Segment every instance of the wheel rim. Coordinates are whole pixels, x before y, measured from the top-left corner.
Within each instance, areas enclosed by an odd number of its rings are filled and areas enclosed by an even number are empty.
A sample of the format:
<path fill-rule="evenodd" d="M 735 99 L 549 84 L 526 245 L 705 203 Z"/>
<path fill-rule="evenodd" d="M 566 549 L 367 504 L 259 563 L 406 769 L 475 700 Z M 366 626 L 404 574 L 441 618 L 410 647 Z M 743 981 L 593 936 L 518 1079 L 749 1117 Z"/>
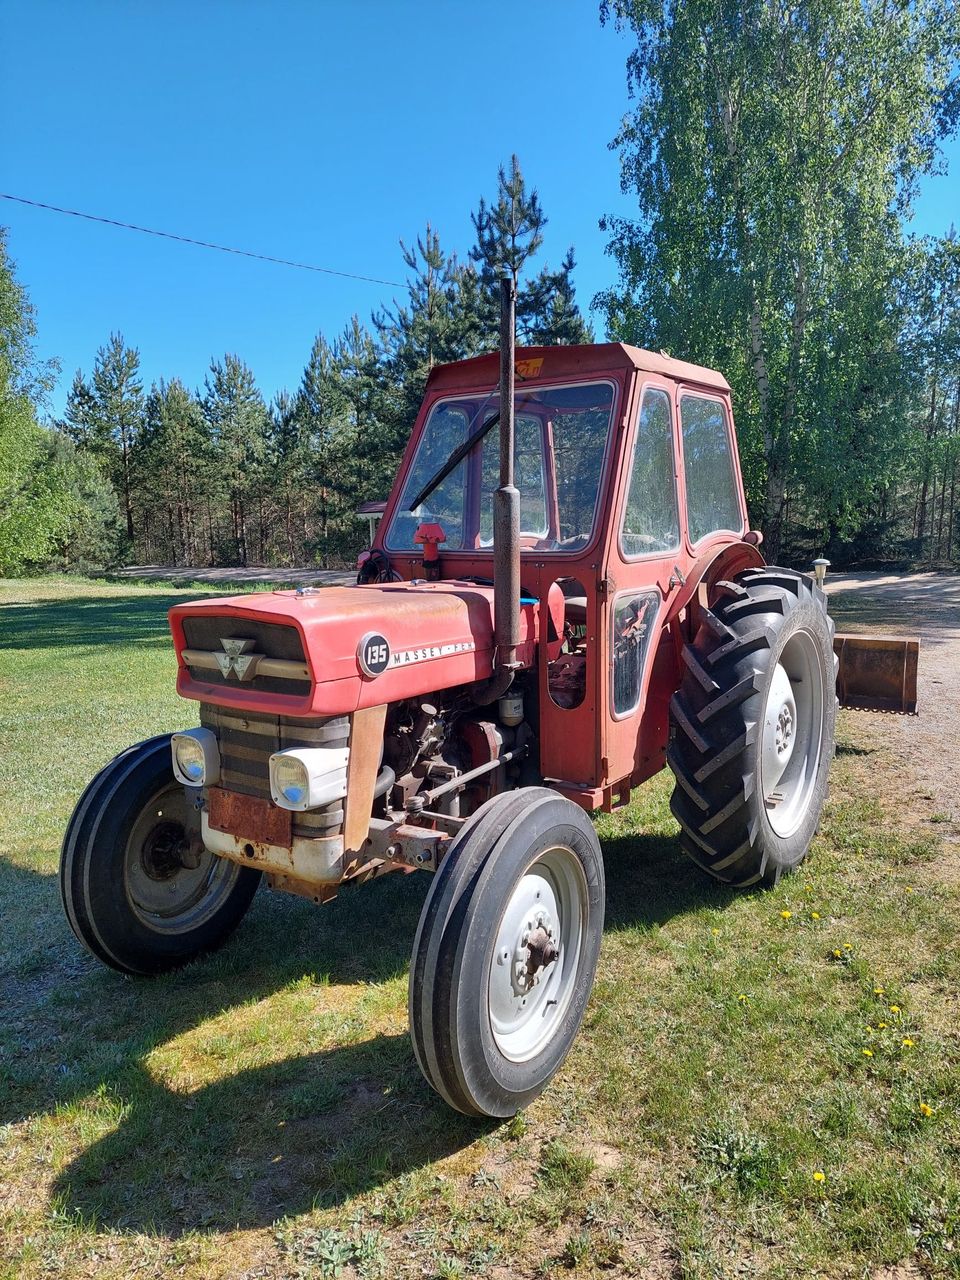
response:
<path fill-rule="evenodd" d="M 819 772 L 823 738 L 824 672 L 819 646 L 812 632 L 800 629 L 790 637 L 780 655 L 768 690 L 763 716 L 760 769 L 762 793 L 768 822 L 778 836 L 786 839 L 799 828 L 808 810 Z"/>
<path fill-rule="evenodd" d="M 561 1023 L 574 994 L 587 918 L 587 886 L 582 864 L 574 852 L 566 846 L 555 846 L 538 855 L 515 884 L 500 920 L 489 972 L 488 1003 L 491 1028 L 498 1049 L 509 1061 L 524 1062 L 539 1054 Z"/>
<path fill-rule="evenodd" d="M 192 848 L 196 866 L 184 865 L 182 845 L 191 829 L 189 806 L 183 786 L 173 783 L 158 792 L 143 809 L 132 828 L 125 847 L 124 862 L 125 893 L 131 908 L 141 923 L 155 932 L 174 935 L 190 932 L 205 922 L 222 906 L 236 882 L 240 869 L 237 865 L 213 855 L 201 846 Z"/>

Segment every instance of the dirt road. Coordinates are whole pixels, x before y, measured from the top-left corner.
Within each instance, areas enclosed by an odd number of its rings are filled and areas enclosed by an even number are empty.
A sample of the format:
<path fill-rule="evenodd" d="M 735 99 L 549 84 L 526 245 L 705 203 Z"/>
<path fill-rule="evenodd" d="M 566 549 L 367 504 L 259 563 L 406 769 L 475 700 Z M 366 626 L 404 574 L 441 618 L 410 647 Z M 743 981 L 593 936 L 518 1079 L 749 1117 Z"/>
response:
<path fill-rule="evenodd" d="M 356 570 L 325 570 L 317 568 L 295 569 L 272 568 L 255 566 L 227 568 L 193 568 L 149 565 L 151 566 L 131 566 L 113 570 L 111 574 L 112 578 L 156 582 L 171 582 L 208 583 L 215 586 L 266 584 L 292 585 L 307 584 L 329 586 L 349 585 L 356 582 Z"/>
<path fill-rule="evenodd" d="M 893 767 L 884 771 L 884 786 L 900 786 L 903 817 L 912 825 L 938 835 L 960 853 L 960 623 L 960 575 L 928 573 L 901 576 L 881 573 L 833 574 L 827 580 L 830 609 L 841 631 L 920 637 L 917 717 L 906 717 L 855 711 L 842 712 L 863 744 L 886 745 Z"/>

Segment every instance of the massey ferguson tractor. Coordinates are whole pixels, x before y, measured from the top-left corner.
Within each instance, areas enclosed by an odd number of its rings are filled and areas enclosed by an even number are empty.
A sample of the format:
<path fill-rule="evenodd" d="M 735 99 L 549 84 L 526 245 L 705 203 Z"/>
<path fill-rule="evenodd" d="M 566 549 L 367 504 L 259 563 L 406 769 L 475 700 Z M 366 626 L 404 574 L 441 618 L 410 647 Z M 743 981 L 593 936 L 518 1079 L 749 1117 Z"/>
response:
<path fill-rule="evenodd" d="M 590 813 L 627 803 L 632 789 L 668 765 L 676 779 L 672 802 L 683 849 L 704 871 L 733 887 L 771 885 L 805 858 L 824 806 L 837 714 L 833 626 L 814 578 L 764 563 L 760 535 L 749 530 L 727 381 L 712 370 L 620 344 L 514 350 L 513 280 L 502 281 L 501 352 L 434 369 L 384 514 L 355 586 L 282 590 L 177 605 L 169 612 L 181 695 L 199 704 L 199 727 L 133 745 L 100 771 L 78 803 L 64 838 L 60 886 L 76 937 L 108 966 L 139 976 L 174 969 L 223 943 L 247 911 L 259 883 L 323 903 L 344 884 L 417 868 L 434 873 L 412 948 L 408 1014 L 415 1056 L 426 1079 L 452 1107 L 467 1114 L 508 1117 L 534 1100 L 561 1065 L 581 1022 L 594 978 L 604 917 L 604 866 Z"/>

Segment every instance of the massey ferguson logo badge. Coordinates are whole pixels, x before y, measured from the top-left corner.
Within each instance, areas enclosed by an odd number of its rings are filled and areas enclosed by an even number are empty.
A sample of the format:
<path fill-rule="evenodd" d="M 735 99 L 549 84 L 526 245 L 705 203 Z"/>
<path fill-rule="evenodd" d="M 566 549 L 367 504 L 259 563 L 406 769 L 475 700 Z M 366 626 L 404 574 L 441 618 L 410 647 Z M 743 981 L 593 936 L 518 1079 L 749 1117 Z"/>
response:
<path fill-rule="evenodd" d="M 260 661 L 265 655 L 249 652 L 256 641 L 238 638 L 223 638 L 221 642 L 224 653 L 214 652 L 220 672 L 224 679 L 236 678 L 238 681 L 245 682 L 253 679 Z"/>
<path fill-rule="evenodd" d="M 430 645 L 419 648 L 392 652 L 386 639 L 380 633 L 366 633 L 361 640 L 357 652 L 359 666 L 363 673 L 372 678 L 380 675 L 386 670 L 474 651 L 476 646 L 471 640 L 439 645 Z"/>
<path fill-rule="evenodd" d="M 361 670 L 370 678 L 378 676 L 384 672 L 390 663 L 391 655 L 389 645 L 384 636 L 378 633 L 367 633 L 362 638 L 358 647 L 358 660 Z"/>

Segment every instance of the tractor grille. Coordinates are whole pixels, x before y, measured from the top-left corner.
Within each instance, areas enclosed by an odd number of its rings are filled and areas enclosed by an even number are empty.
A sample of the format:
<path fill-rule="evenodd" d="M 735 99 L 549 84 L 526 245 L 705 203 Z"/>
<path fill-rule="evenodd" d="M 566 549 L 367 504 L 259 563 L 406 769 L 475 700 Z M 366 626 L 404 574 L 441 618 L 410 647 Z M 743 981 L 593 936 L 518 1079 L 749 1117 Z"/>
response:
<path fill-rule="evenodd" d="M 347 716 L 326 719 L 306 720 L 289 717 L 249 716 L 201 702 L 200 711 L 201 725 L 217 734 L 221 763 L 220 786 L 226 790 L 270 800 L 268 760 L 271 754 L 281 750 L 322 746 L 347 747 L 349 740 L 350 722 Z M 342 800 L 325 807 L 293 815 L 293 834 L 309 837 L 339 833 L 343 820 Z"/>
<path fill-rule="evenodd" d="M 244 618 L 234 618 L 227 616 L 197 615 L 181 619 L 187 648 L 209 654 L 224 653 L 222 641 L 226 638 L 240 638 L 253 641 L 251 651 L 269 658 L 302 663 L 306 661 L 300 635 L 295 627 Z M 240 685 L 234 676 L 225 676 L 214 666 L 194 666 L 187 664 L 191 678 L 197 681 L 226 688 L 242 688 L 267 693 L 302 697 L 310 694 L 312 683 L 307 679 L 291 679 L 269 674 L 259 674 Z"/>

